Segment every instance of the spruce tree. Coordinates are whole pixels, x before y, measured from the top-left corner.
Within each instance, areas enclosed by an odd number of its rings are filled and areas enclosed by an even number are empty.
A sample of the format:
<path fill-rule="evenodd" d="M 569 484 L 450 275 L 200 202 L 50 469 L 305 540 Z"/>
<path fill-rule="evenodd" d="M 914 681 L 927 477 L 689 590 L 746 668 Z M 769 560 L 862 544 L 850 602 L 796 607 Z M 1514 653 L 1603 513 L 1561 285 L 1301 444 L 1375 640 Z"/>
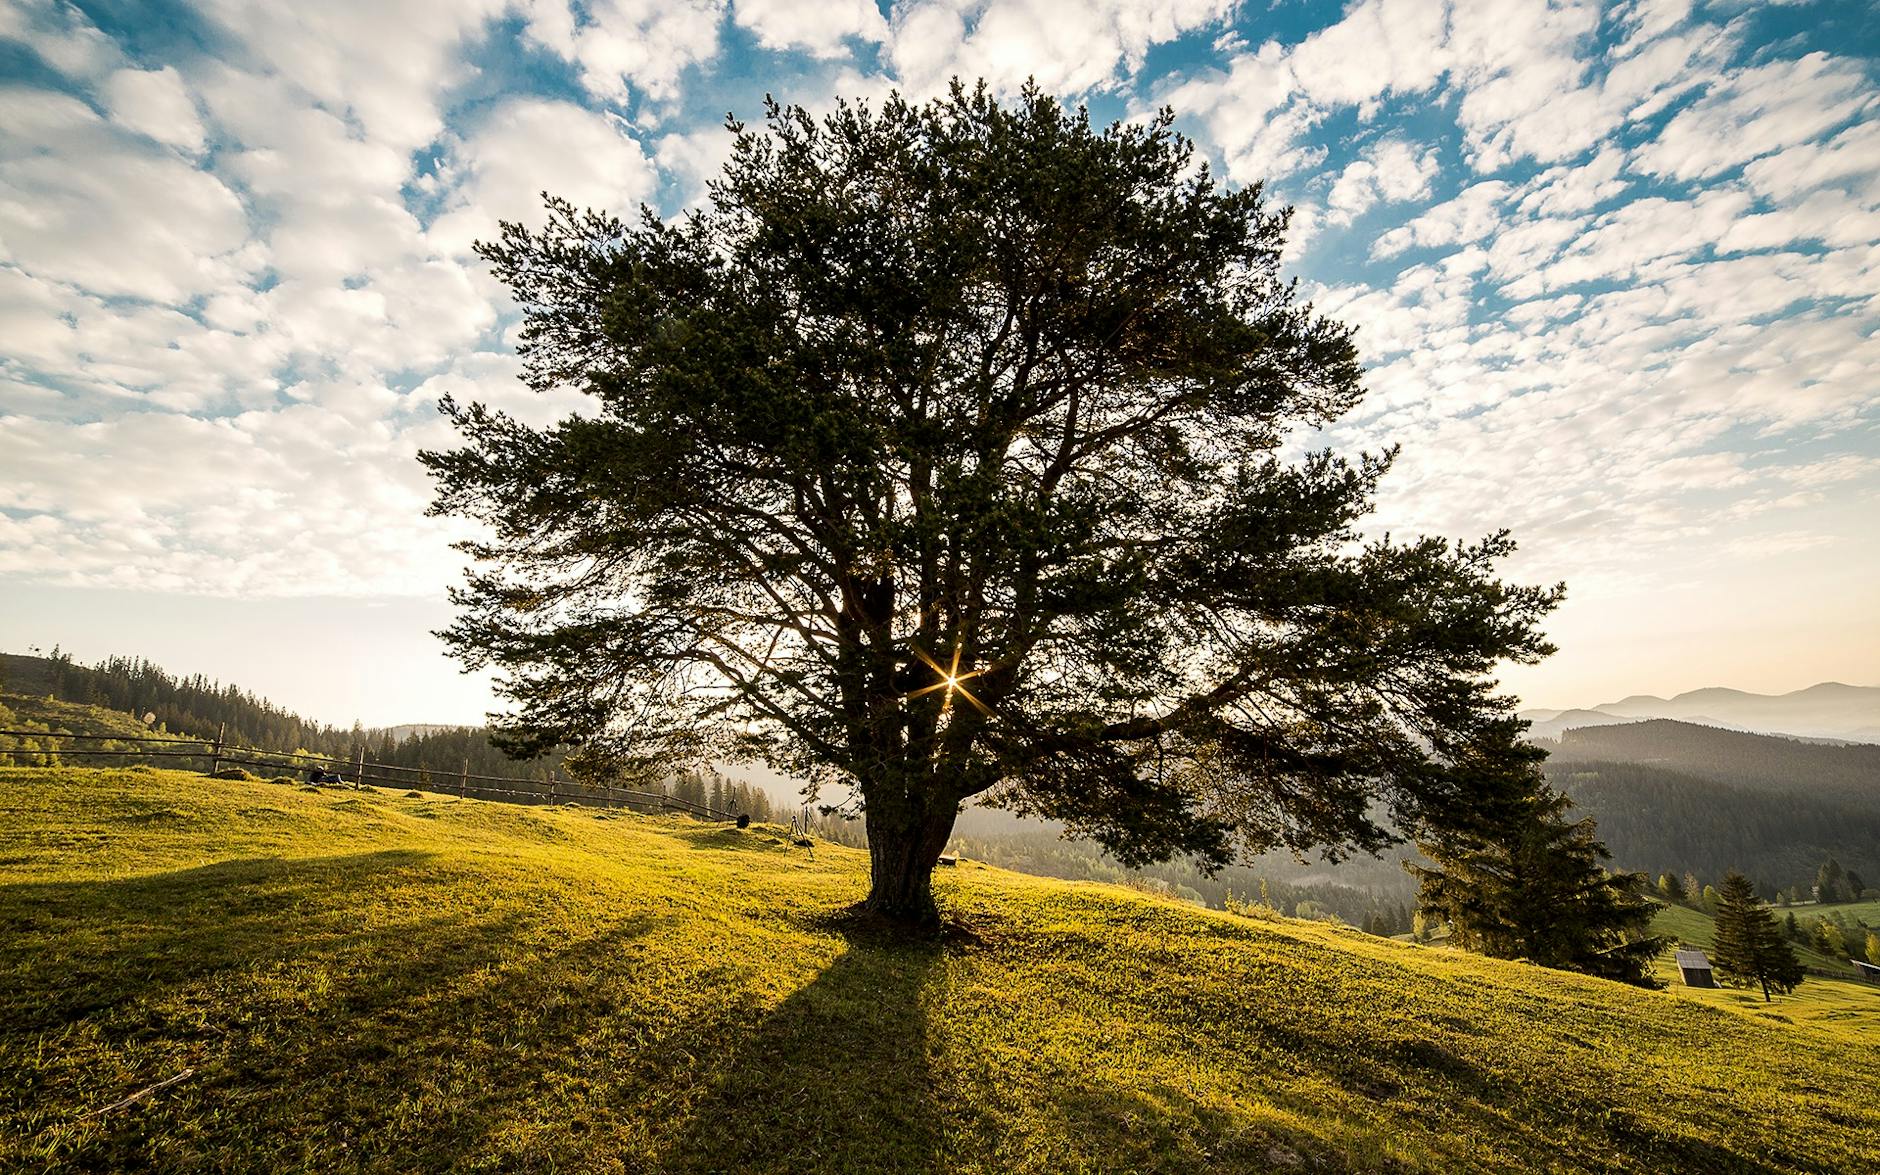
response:
<path fill-rule="evenodd" d="M 1526 743 L 1505 742 L 1483 748 L 1456 765 L 1456 773 L 1472 776 L 1467 787 L 1484 798 L 1466 829 L 1417 841 L 1431 865 L 1405 864 L 1419 882 L 1419 913 L 1449 923 L 1456 944 L 1494 957 L 1515 958 L 1646 987 L 1660 986 L 1650 973 L 1651 962 L 1665 948 L 1665 940 L 1647 932 L 1658 905 L 1644 893 L 1650 881 L 1644 873 L 1608 872 L 1601 863 L 1609 856 L 1590 818 L 1570 819 L 1568 798 L 1548 787 L 1537 766 L 1544 752 Z"/>
<path fill-rule="evenodd" d="M 1760 984 L 1767 1003 L 1773 990 L 1787 995 L 1803 980 L 1803 968 L 1790 946 L 1785 942 L 1774 917 L 1757 897 L 1750 880 L 1734 871 L 1725 876 L 1719 896 L 1712 961 L 1717 974 L 1730 984 L 1747 988 Z"/>

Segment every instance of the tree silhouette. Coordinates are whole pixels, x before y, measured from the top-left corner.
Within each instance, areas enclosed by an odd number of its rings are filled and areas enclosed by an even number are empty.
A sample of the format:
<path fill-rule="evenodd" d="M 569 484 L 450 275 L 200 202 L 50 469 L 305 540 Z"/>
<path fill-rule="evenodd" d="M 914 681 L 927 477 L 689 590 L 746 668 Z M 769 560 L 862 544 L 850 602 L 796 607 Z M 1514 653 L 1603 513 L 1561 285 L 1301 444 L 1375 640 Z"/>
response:
<path fill-rule="evenodd" d="M 497 667 L 512 711 L 503 736 L 524 752 L 566 741 L 609 769 L 663 771 L 712 758 L 763 761 L 812 780 L 849 783 L 864 810 L 873 870 L 868 907 L 898 921 L 934 918 L 930 874 L 963 802 L 975 796 L 1065 822 L 1132 864 L 1188 853 L 1214 864 L 1276 846 L 1375 849 L 1389 841 L 1379 810 L 1409 829 L 1444 821 L 1470 798 L 1443 766 L 1456 749 L 1513 720 L 1486 675 L 1499 659 L 1534 660 L 1549 651 L 1534 627 L 1558 590 L 1504 586 L 1492 573 L 1511 541 L 1363 540 L 1358 531 L 1392 455 L 1290 457 L 1289 443 L 1350 409 L 1362 392 L 1352 332 L 1300 305 L 1278 269 L 1288 212 L 1269 209 L 1258 185 L 1225 191 L 1162 116 L 1102 130 L 1032 88 L 1010 107 L 958 85 L 938 101 L 845 105 L 824 121 L 772 104 L 764 131 L 743 129 L 705 207 L 668 222 L 648 212 L 633 224 L 551 200 L 540 232 L 509 224 L 481 252 L 524 309 L 522 356 L 532 388 L 586 392 L 586 410 L 543 429 L 480 405 L 445 402 L 464 446 L 423 456 L 439 483 L 434 510 L 487 523 L 448 641 L 470 665 Z"/>

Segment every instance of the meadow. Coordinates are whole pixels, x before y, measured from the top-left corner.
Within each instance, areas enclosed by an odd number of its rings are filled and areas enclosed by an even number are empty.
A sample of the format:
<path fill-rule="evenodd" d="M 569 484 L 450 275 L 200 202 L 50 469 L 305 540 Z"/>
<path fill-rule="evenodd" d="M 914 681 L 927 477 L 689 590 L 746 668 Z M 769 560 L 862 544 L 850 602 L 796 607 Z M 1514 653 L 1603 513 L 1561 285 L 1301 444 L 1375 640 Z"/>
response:
<path fill-rule="evenodd" d="M 1126 889 L 1033 878 L 964 862 L 939 880 L 948 931 L 926 940 L 895 937 L 845 911 L 865 890 L 866 856 L 831 845 L 800 849 L 784 833 L 593 809 L 512 807 L 417 793 L 311 789 L 147 769 L 0 769 L 0 1170 L 575 1171 L 1844 1171 L 1866 1167 L 1880 1129 L 1871 1029 L 1880 994 L 1864 1017 L 1794 1017 L 1797 1000 L 1777 1000 L 1770 1015 L 1677 991 L 1651 992 L 1314 923 L 1211 912 Z M 187 1070 L 191 1075 L 119 1111 L 101 1108 Z"/>

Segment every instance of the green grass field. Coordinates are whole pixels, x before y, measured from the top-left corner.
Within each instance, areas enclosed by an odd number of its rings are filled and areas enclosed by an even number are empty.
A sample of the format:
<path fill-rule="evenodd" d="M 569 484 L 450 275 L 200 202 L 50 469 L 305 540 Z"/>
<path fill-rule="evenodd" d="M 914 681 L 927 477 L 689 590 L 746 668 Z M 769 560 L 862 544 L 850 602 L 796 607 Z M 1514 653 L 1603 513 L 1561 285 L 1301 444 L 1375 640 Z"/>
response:
<path fill-rule="evenodd" d="M 812 859 L 777 834 L 583 809 L 529 809 L 419 795 L 322 791 L 146 770 L 0 770 L 0 1169 L 30 1171 L 1259 1171 L 1855 1171 L 1869 1166 L 1880 1123 L 1872 1044 L 1850 1024 L 1770 1020 L 1741 1010 L 1289 920 L 1252 920 L 1170 903 L 1128 890 L 1047 881 L 974 866 L 942 871 L 942 901 L 955 929 L 934 941 L 896 941 L 841 913 L 865 888 L 862 853 L 820 846 Z M 93 1111 L 187 1069 L 194 1074 L 123 1111 Z"/>

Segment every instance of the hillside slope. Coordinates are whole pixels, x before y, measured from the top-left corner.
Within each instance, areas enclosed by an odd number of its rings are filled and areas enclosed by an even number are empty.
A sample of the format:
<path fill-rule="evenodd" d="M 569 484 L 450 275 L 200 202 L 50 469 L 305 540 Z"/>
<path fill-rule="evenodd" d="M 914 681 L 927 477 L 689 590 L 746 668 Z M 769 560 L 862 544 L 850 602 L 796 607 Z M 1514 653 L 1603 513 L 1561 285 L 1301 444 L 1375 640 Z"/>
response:
<path fill-rule="evenodd" d="M 585 810 L 516 808 L 418 795 L 320 792 L 145 770 L 0 770 L 0 1168 L 49 1170 L 1064 1171 L 1432 1170 L 1833 1171 L 1860 1167 L 1880 1126 L 1870 1049 L 1855 1037 L 1566 975 L 1307 924 L 1214 914 L 1115 888 L 1058 883 L 967 865 L 942 877 L 942 903 L 960 928 L 942 942 L 898 943 L 837 914 L 864 891 L 862 854 L 820 846 L 812 858 L 775 834 Z M 187 1069 L 194 1074 L 125 1111 L 86 1113 Z"/>
<path fill-rule="evenodd" d="M 1842 746 L 1807 743 L 1788 738 L 1739 732 L 1666 719 L 1568 730 L 1551 752 L 1550 764 L 1596 761 L 1641 763 L 1767 794 L 1860 805 L 1871 811 L 1880 808 L 1880 746 L 1859 744 Z"/>

